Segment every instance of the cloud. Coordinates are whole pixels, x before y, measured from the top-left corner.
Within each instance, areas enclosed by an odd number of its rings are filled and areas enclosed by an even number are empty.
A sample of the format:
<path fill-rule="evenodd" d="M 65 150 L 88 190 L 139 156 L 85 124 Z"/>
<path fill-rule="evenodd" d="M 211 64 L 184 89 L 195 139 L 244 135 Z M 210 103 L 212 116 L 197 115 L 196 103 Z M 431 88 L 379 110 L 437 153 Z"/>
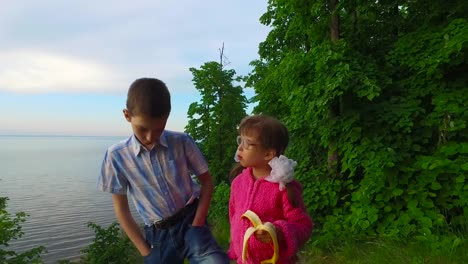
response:
<path fill-rule="evenodd" d="M 107 92 L 115 89 L 118 84 L 119 77 L 111 68 L 93 61 L 60 54 L 49 53 L 35 50 L 14 50 L 6 52 L 0 52 L 0 61 L 2 61 L 0 68 L 0 91 L 14 92 L 19 93 L 37 93 L 60 92 L 68 93 L 85 92 Z"/>
<path fill-rule="evenodd" d="M 265 38 L 267 29 L 259 23 L 258 19 L 266 5 L 266 1 L 235 0 L 229 1 L 206 0 L 201 2 L 191 1 L 186 2 L 137 0 L 131 2 L 125 1 L 92 1 L 86 0 L 75 2 L 56 0 L 47 0 L 38 2 L 19 0 L 10 2 L 0 10 L 0 90 L 15 93 L 123 93 L 134 79 L 142 77 L 157 77 L 165 81 L 175 93 L 194 93 L 190 67 L 199 67 L 205 62 L 220 59 L 218 50 L 225 42 L 225 54 L 231 63 L 229 67 L 233 68 L 240 74 L 246 74 L 250 68 L 247 63 L 256 58 L 257 44 Z"/>

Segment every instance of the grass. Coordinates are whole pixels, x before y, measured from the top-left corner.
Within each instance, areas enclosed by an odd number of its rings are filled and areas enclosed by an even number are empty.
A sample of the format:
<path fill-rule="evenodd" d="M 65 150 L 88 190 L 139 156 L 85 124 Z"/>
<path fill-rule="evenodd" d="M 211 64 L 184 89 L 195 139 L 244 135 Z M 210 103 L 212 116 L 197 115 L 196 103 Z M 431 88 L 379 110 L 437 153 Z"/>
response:
<path fill-rule="evenodd" d="M 417 242 L 416 240 L 408 241 L 383 240 L 363 241 L 356 241 L 344 242 L 340 244 L 334 244 L 330 243 L 319 248 L 314 246 L 312 242 L 316 240 L 313 235 L 310 241 L 306 244 L 298 254 L 299 258 L 298 264 L 380 264 L 461 264 L 468 263 L 468 241 L 466 233 L 459 233 L 455 240 L 445 237 L 439 240 L 435 249 L 430 243 Z M 229 221 L 220 221 L 210 227 L 215 238 L 223 249 L 227 250 L 229 243 Z M 132 263 L 141 263 L 144 261 L 135 248 Z M 63 261 L 62 263 L 85 263 L 79 262 Z"/>
<path fill-rule="evenodd" d="M 342 264 L 376 264 L 380 263 L 391 264 L 457 264 L 468 263 L 468 252 L 465 247 L 461 246 L 456 248 L 455 250 L 447 249 L 434 250 L 424 244 L 415 242 L 407 243 L 399 241 L 374 241 L 354 243 L 348 243 L 326 250 L 312 247 L 311 244 L 307 244 L 300 254 L 301 263 Z"/>
<path fill-rule="evenodd" d="M 299 253 L 300 264 L 380 264 L 464 264 L 468 263 L 468 240 L 464 240 L 462 245 L 453 248 L 447 247 L 439 247 L 436 251 L 426 243 L 411 241 L 399 241 L 387 240 L 348 242 L 338 245 L 328 245 L 323 248 L 314 247 L 311 242 L 315 239 L 313 237 Z M 229 243 L 229 222 L 219 222 L 212 226 L 212 231 L 219 244 L 226 250 Z"/>

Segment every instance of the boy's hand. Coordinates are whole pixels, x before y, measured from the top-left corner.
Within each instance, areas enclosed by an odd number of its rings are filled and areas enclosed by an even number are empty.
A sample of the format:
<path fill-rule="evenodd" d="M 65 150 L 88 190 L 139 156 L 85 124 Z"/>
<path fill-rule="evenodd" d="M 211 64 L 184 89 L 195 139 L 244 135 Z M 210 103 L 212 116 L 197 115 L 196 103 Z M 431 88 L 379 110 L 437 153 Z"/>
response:
<path fill-rule="evenodd" d="M 151 254 L 151 248 L 147 246 L 148 247 L 142 248 L 144 249 L 139 249 L 141 256 L 145 257 Z"/>
<path fill-rule="evenodd" d="M 267 231 L 263 230 L 256 230 L 254 234 L 256 239 L 260 241 L 260 242 L 267 243 L 271 243 L 272 241 L 272 239 L 270 235 Z"/>
<path fill-rule="evenodd" d="M 205 222 L 206 221 L 200 222 L 202 221 L 196 221 L 196 219 L 194 219 L 193 223 L 192 221 L 192 226 L 195 227 L 199 227 L 204 226 Z"/>

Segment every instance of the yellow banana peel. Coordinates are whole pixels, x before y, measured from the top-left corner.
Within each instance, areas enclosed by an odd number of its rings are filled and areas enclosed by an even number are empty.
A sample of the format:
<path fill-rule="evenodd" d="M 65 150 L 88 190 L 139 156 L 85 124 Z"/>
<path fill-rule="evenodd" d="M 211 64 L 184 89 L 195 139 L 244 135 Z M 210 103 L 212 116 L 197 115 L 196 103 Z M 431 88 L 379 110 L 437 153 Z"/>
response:
<path fill-rule="evenodd" d="M 275 264 L 278 260 L 278 251 L 279 251 L 277 235 L 276 230 L 273 224 L 269 222 L 263 223 L 260 219 L 257 214 L 250 210 L 248 210 L 240 217 L 245 217 L 249 219 L 252 223 L 254 227 L 249 227 L 244 235 L 242 258 L 244 262 L 247 257 L 247 245 L 248 240 L 253 233 L 258 230 L 264 230 L 269 233 L 272 239 L 274 248 L 274 252 L 272 258 L 267 260 L 261 261 L 261 264 Z"/>

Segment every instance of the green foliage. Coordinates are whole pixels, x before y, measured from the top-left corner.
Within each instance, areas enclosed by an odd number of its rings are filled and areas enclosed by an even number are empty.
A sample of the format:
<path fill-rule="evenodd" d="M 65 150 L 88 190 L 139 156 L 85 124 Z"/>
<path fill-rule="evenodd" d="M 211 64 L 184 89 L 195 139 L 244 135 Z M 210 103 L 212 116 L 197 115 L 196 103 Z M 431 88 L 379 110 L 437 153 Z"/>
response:
<path fill-rule="evenodd" d="M 87 226 L 95 231 L 95 237 L 90 245 L 81 251 L 85 254 L 79 263 L 86 264 L 96 264 L 105 263 L 120 264 L 135 263 L 137 256 L 135 248 L 127 236 L 123 234 L 118 224 L 119 223 L 113 223 L 106 228 L 103 228 L 95 223 L 89 222 Z"/>
<path fill-rule="evenodd" d="M 466 1 L 351 1 L 340 1 L 333 11 L 327 1 L 281 0 L 269 2 L 268 11 L 259 19 L 272 30 L 259 47 L 260 59 L 251 63 L 254 68 L 246 83 L 255 89 L 257 105 L 255 111 L 273 115 L 284 121 L 290 130 L 291 143 L 286 154 L 299 162 L 295 175 L 304 184 L 304 200 L 316 223 L 315 243 L 320 244 L 348 238 L 385 237 L 413 238 L 437 245 L 444 244 L 440 237 L 458 237 L 468 221 L 467 147 L 468 137 L 468 74 L 467 54 L 468 48 L 468 5 Z M 339 15 L 339 41 L 330 41 L 330 24 L 332 15 Z M 335 164 L 338 170 L 330 170 L 328 161 L 331 153 L 337 153 Z"/>
<path fill-rule="evenodd" d="M 219 222 L 220 221 L 229 221 L 228 215 L 229 205 L 230 191 L 230 187 L 227 183 L 223 182 L 217 185 L 216 185 L 213 193 L 212 200 L 209 211 L 209 219 Z"/>
<path fill-rule="evenodd" d="M 217 185 L 216 185 L 213 193 L 211 205 L 209 211 L 208 220 L 212 228 L 215 238 L 222 247 L 227 249 L 228 245 L 229 245 L 230 231 L 229 216 L 228 218 L 229 207 L 230 187 L 227 183 L 223 182 Z"/>
<path fill-rule="evenodd" d="M 190 105 L 188 112 L 189 121 L 185 129 L 194 139 L 198 143 L 210 166 L 210 171 L 216 182 L 227 181 L 227 176 L 234 163 L 233 158 L 237 146 L 235 140 L 237 133 L 237 126 L 241 119 L 246 115 L 245 110 L 247 100 L 243 94 L 242 88 L 233 84 L 236 79 L 234 70 L 228 70 L 224 69 L 222 64 L 215 62 L 208 62 L 202 65 L 200 69 L 189 68 L 193 75 L 193 81 L 196 88 L 201 94 L 201 102 L 195 102 Z"/>
<path fill-rule="evenodd" d="M 19 264 L 42 263 L 41 253 L 45 252 L 45 248 L 41 246 L 42 247 L 37 247 L 22 253 L 19 253 L 12 250 L 8 250 L 9 241 L 20 238 L 24 234 L 22 230 L 21 224 L 25 222 L 27 215 L 23 212 L 17 213 L 13 216 L 6 210 L 8 197 L 0 197 L 0 263 L 11 264 Z"/>

